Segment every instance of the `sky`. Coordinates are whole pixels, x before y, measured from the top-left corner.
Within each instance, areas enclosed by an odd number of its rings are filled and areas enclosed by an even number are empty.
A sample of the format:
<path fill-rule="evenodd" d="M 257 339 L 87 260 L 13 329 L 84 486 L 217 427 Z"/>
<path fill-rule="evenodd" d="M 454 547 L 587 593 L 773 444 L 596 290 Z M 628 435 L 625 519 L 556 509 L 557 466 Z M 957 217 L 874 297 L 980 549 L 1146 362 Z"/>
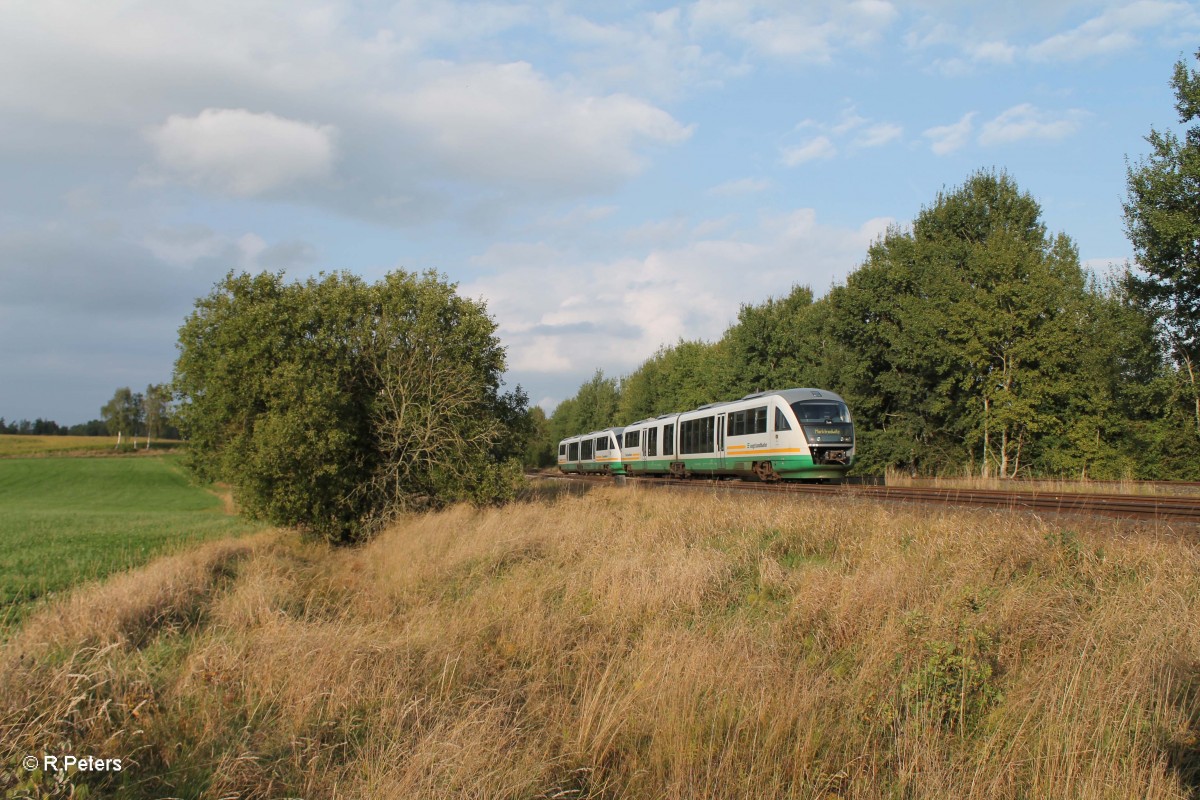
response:
<path fill-rule="evenodd" d="M 1174 64 L 1200 49 L 1200 3 L 1175 0 L 1020 0 L 983 4 L 945 0 L 698 0 L 689 3 L 274 0 L 5 0 L 0 3 L 0 416 L 76 423 L 95 418 L 117 388 L 170 381 L 179 325 L 228 271 L 283 271 L 293 279 L 345 269 L 373 282 L 392 270 L 439 271 L 486 306 L 508 351 L 507 382 L 550 411 L 596 371 L 626 375 L 659 348 L 684 339 L 716 340 L 736 319 L 739 308 L 807 284 L 820 297 L 863 263 L 869 245 L 891 225 L 903 225 L 978 169 L 1005 171 L 1040 203 L 1048 230 L 1072 237 L 1086 265 L 1101 275 L 1133 257 L 1121 220 L 1127 163 L 1144 157 L 1149 129 L 1179 130 L 1169 82 Z"/>

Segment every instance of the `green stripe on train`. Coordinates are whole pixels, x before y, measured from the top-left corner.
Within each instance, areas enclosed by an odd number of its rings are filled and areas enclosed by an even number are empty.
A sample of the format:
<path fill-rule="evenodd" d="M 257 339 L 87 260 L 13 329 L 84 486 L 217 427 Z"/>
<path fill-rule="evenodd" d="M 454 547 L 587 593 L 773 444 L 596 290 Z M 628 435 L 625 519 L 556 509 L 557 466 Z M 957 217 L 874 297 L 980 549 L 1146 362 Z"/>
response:
<path fill-rule="evenodd" d="M 681 459 L 656 459 L 648 461 L 634 461 L 626 464 L 626 471 L 632 473 L 664 473 L 668 471 L 670 462 L 682 460 L 687 470 L 696 473 L 750 473 L 754 463 L 765 459 L 748 456 L 724 457 L 706 456 L 708 457 L 685 457 Z M 849 467 L 841 465 L 815 465 L 810 455 L 801 456 L 780 456 L 769 459 L 776 473 L 783 478 L 834 478 L 842 476 Z"/>

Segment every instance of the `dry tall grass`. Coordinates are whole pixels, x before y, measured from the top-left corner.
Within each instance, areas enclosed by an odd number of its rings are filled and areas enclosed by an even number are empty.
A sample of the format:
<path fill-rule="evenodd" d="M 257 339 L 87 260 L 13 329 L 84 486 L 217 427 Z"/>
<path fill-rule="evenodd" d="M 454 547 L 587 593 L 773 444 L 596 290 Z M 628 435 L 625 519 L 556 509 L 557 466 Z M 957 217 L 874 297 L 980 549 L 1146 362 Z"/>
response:
<path fill-rule="evenodd" d="M 10 777 L 24 752 L 70 752 L 128 759 L 120 776 L 73 776 L 107 796 L 379 798 L 994 798 L 1195 797 L 1200 790 L 1200 551 L 1195 536 L 1075 521 L 1068 524 L 991 513 L 902 510 L 860 502 L 737 498 L 607 488 L 481 512 L 464 508 L 408 520 L 361 550 L 331 552 L 282 535 L 207 547 L 82 594 L 30 621 L 0 654 L 0 736 Z"/>
<path fill-rule="evenodd" d="M 983 478 L 975 474 L 943 475 L 935 477 L 917 477 L 906 471 L 888 468 L 883 481 L 887 486 L 977 490 L 1016 491 L 1063 494 L 1124 494 L 1144 496 L 1176 496 L 1193 497 L 1200 494 L 1200 484 L 1182 481 L 1148 481 L 1131 479 L 1105 480 L 1058 478 L 1031 478 L 1009 479 L 995 477 Z"/>

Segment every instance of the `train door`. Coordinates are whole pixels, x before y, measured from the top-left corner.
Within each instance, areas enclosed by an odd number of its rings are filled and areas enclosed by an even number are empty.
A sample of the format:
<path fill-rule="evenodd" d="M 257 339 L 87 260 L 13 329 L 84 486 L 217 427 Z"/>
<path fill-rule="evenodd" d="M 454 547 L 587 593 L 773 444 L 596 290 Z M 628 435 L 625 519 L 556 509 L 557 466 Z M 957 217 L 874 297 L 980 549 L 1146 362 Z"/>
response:
<path fill-rule="evenodd" d="M 716 429 L 715 446 L 716 444 L 716 468 L 723 470 L 726 464 L 725 458 L 726 414 L 718 414 L 715 419 Z"/>

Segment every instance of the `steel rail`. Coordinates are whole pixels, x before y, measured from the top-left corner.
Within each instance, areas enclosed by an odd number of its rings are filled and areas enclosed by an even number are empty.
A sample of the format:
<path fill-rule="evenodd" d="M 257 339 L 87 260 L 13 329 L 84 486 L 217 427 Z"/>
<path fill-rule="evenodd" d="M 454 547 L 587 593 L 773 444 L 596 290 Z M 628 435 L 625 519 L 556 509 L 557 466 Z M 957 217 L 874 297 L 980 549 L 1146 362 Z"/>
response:
<path fill-rule="evenodd" d="M 1039 491 L 845 485 L 820 485 L 785 483 L 760 483 L 734 480 L 680 479 L 645 477 L 625 477 L 625 483 L 641 486 L 698 490 L 811 494 L 835 497 L 854 497 L 889 502 L 932 504 L 1054 513 L 1088 514 L 1130 519 L 1190 521 L 1200 523 L 1200 498 L 1178 496 L 1080 493 Z M 591 482 L 612 482 L 610 477 L 561 475 L 560 479 Z"/>

